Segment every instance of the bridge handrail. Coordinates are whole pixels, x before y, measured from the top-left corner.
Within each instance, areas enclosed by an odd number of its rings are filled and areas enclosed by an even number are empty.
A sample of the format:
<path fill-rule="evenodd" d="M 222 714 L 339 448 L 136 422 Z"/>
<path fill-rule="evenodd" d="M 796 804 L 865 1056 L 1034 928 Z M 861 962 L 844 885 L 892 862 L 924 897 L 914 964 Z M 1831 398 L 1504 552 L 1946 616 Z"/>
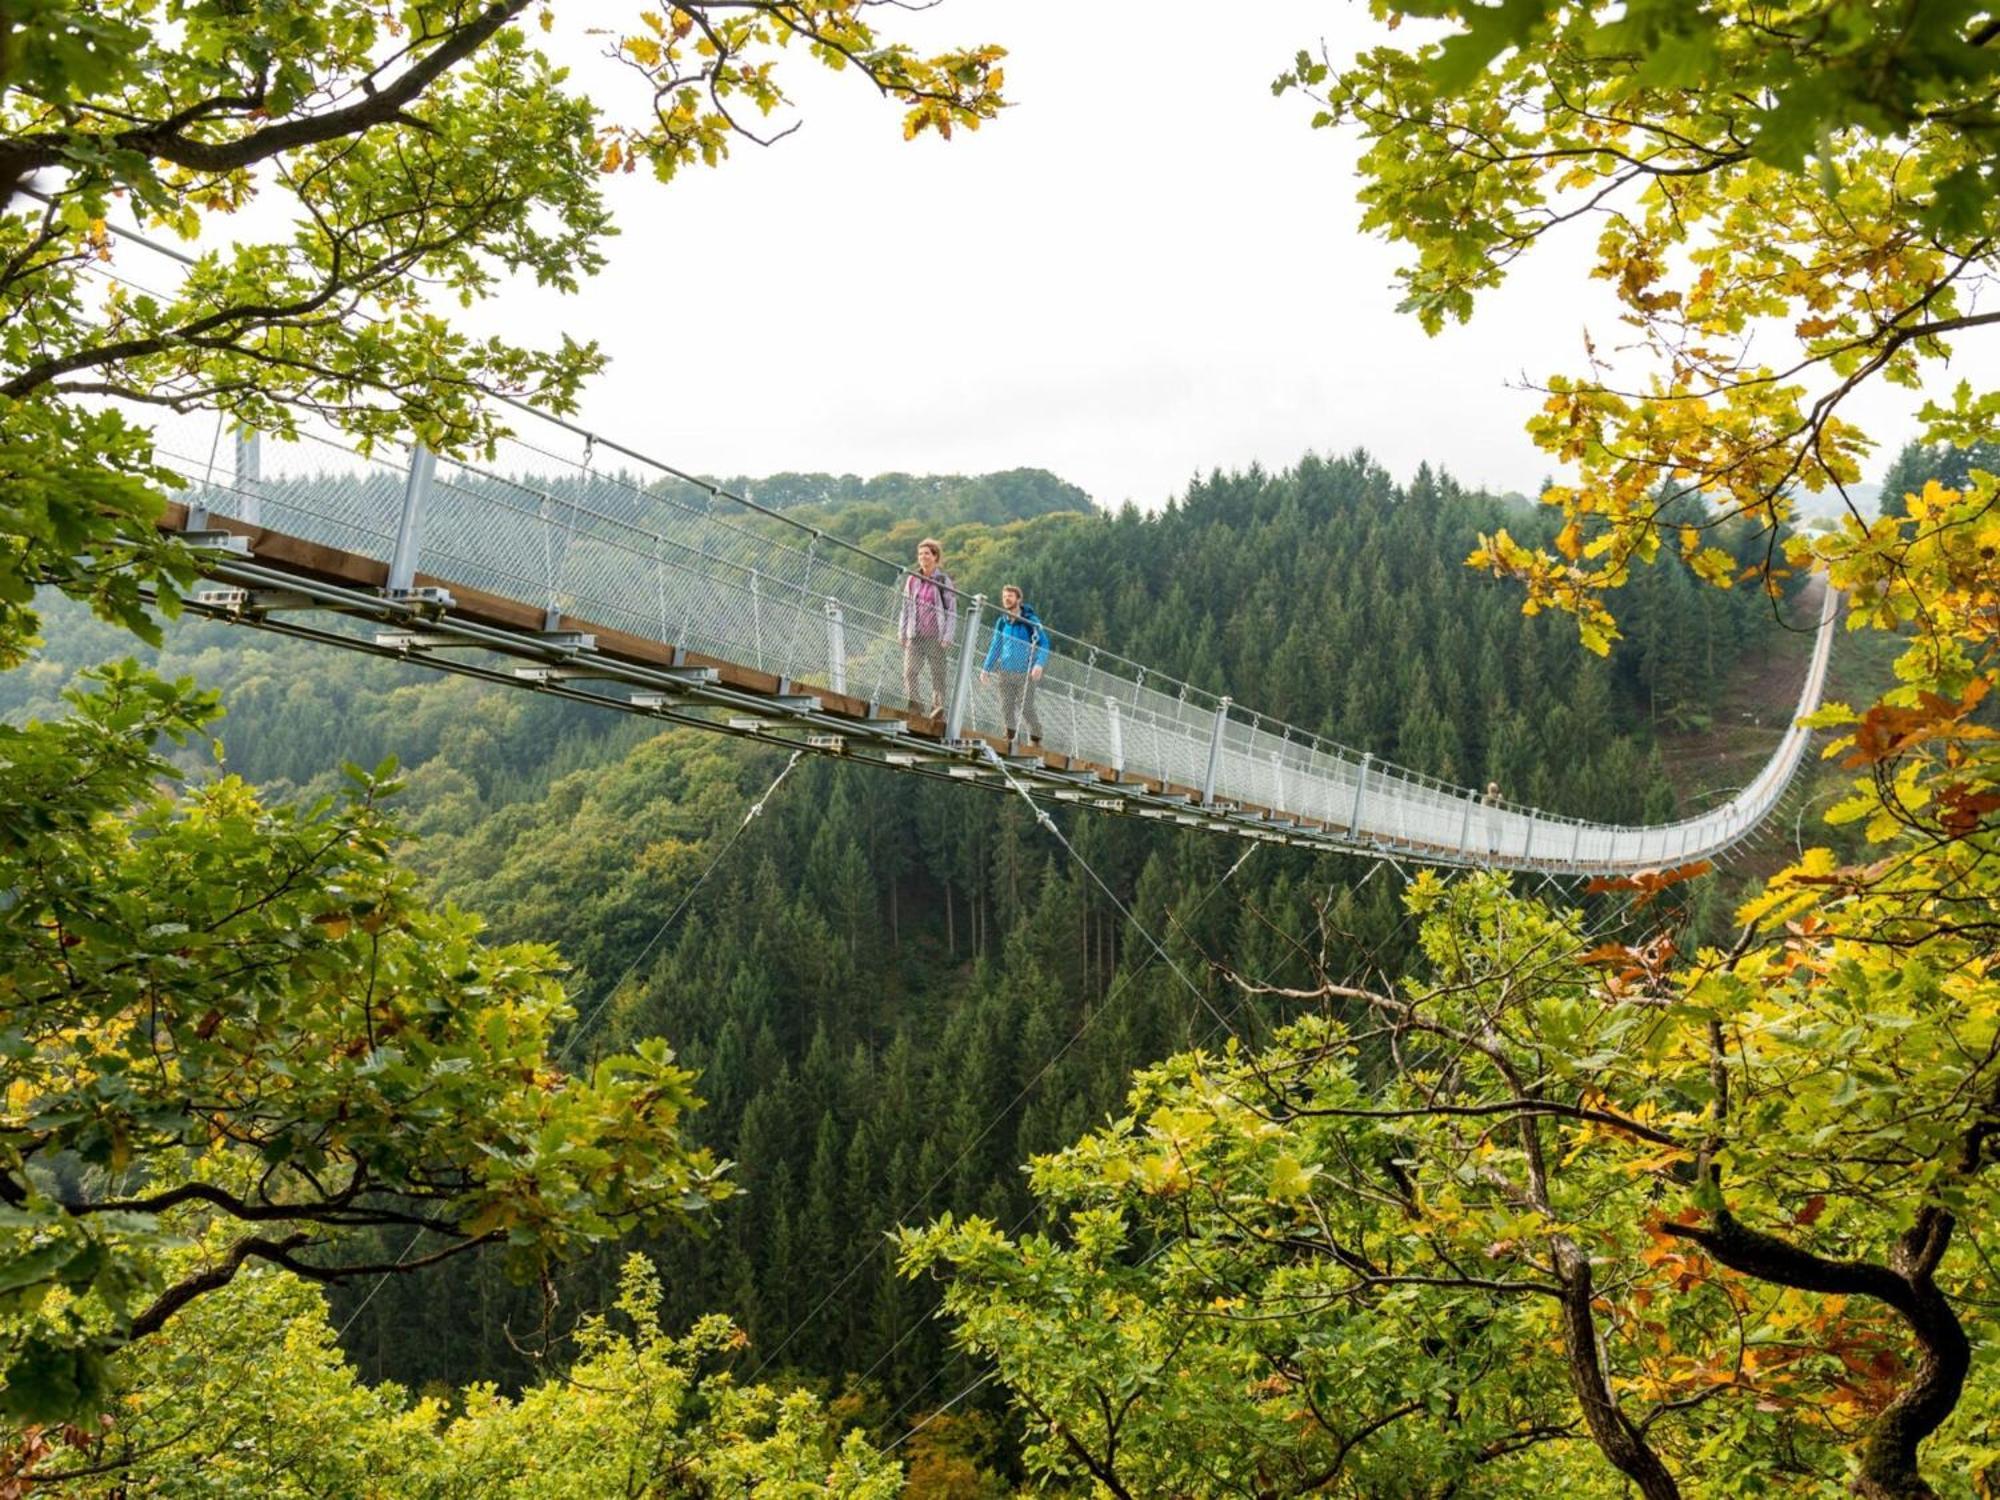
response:
<path fill-rule="evenodd" d="M 895 707 L 909 704 L 897 628 L 906 568 L 879 553 L 565 420 L 523 408 L 523 416 L 583 442 L 581 455 L 560 453 L 560 440 L 518 431 L 502 437 L 498 458 L 438 457 L 422 554 L 424 573 L 545 605 L 550 622 L 579 617 Z M 1035 696 L 1054 750 L 1188 791 L 1192 822 L 1206 803 L 1261 808 L 1426 858 L 1532 867 L 1637 868 L 1715 852 L 1742 836 L 1773 806 L 1800 762 L 1807 736 L 1794 725 L 1758 776 L 1725 806 L 1653 828 L 1593 823 L 1482 795 L 1263 714 L 1045 623 L 1050 659 Z M 200 485 L 210 507 L 253 517 L 260 505 L 295 518 L 278 527 L 384 557 L 411 504 L 383 454 L 358 455 L 374 480 L 345 501 L 311 488 L 312 473 L 266 475 L 253 447 L 253 471 Z M 997 691 L 965 693 L 986 647 L 995 605 L 968 597 L 946 665 L 955 723 L 998 737 L 1009 727 Z M 1801 708 L 1811 707 L 1823 683 L 1834 599 L 1828 598 Z M 199 441 L 168 437 L 162 449 L 200 472 Z M 338 437 L 307 430 L 300 439 L 354 454 Z M 615 453 L 638 469 L 596 467 L 599 451 Z"/>

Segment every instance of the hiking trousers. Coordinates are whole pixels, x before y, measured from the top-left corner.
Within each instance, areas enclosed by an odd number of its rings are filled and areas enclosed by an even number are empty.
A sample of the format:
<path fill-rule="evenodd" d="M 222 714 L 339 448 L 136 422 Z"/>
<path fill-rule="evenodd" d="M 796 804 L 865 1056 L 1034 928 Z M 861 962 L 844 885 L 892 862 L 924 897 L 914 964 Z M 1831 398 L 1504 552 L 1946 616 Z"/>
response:
<path fill-rule="evenodd" d="M 997 685 L 1001 706 L 1001 715 L 1008 740 L 1018 740 L 1020 727 L 1025 725 L 1032 740 L 1039 741 L 1042 736 L 1042 725 L 1034 703 L 1036 683 L 1026 673 L 1001 671 L 997 675 Z"/>
<path fill-rule="evenodd" d="M 914 708 L 934 716 L 941 712 L 946 696 L 946 645 L 940 638 L 918 636 L 904 642 L 903 680 L 906 698 Z M 928 702 L 921 696 L 921 681 L 927 669 L 931 679 L 932 695 Z"/>

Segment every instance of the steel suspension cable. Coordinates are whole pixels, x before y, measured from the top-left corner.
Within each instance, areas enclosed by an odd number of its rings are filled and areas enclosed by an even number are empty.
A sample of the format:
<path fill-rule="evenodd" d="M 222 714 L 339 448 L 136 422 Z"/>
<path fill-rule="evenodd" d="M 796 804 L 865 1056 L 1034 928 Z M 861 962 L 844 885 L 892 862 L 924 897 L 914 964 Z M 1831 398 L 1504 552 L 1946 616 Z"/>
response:
<path fill-rule="evenodd" d="M 1000 1110 L 991 1115 L 981 1130 L 914 1200 L 895 1214 L 897 1224 L 922 1207 L 965 1159 L 1021 1101 L 1027 1097 L 1111 1007 L 1128 986 L 1150 967 L 1155 957 L 1166 957 L 1163 949 L 1147 935 L 1153 951 L 1140 964 L 1125 971 L 1101 1002 L 1087 1013 L 1077 1028 Z M 754 1380 L 816 1319 L 866 1266 L 875 1253 L 872 1249 L 856 1260 L 841 1278 L 759 1363 L 750 1378 Z M 1234 877 L 1258 846 L 1251 843 L 1187 913 L 1191 919 Z M 870 1368 L 870 1375 L 923 1325 L 921 1318 Z M 1113 895 L 1112 904 L 1144 933 L 1144 928 Z M 1093 871 L 1092 878 L 1110 895 Z"/>
<path fill-rule="evenodd" d="M 764 809 L 766 804 L 801 761 L 806 751 L 795 750 L 764 792 L 748 808 L 736 828 L 703 869 L 675 906 L 662 921 L 642 949 L 613 984 L 607 988 L 587 1014 L 579 1015 L 564 1049 L 566 1059 L 587 1033 L 588 1029 L 688 907 L 718 866 Z"/>
<path fill-rule="evenodd" d="M 1036 801 L 1025 785 L 1012 775 L 1001 757 L 990 744 L 982 744 L 989 761 L 1027 805 L 1036 821 L 1055 838 L 1098 887 L 1115 908 L 1140 934 L 1181 983 L 1223 1028 L 1235 1034 L 1234 1028 L 1220 1010 L 1171 957 L 1156 937 L 1136 917 L 1064 834 L 1046 809 Z M 1258 846 L 1252 842 L 1244 857 Z"/>

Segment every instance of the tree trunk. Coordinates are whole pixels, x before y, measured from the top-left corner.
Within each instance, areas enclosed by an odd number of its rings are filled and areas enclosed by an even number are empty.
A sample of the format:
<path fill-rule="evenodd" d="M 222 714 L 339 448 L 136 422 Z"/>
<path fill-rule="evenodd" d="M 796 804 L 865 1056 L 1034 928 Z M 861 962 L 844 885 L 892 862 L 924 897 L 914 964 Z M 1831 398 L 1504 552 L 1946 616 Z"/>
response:
<path fill-rule="evenodd" d="M 1589 1434 L 1609 1462 L 1635 1483 L 1646 1500 L 1681 1500 L 1678 1484 L 1636 1426 L 1624 1416 L 1605 1371 L 1592 1309 L 1594 1286 L 1588 1259 L 1576 1245 L 1562 1237 L 1556 1241 L 1556 1266 L 1565 1290 L 1561 1301 L 1564 1348 L 1570 1380 Z"/>
<path fill-rule="evenodd" d="M 1955 1312 L 1933 1279 L 1955 1229 L 1954 1217 L 1932 1206 L 1896 1242 L 1887 1264 L 1829 1259 L 1742 1223 L 1725 1210 L 1715 1214 L 1713 1227 L 1666 1225 L 1667 1232 L 1694 1242 L 1728 1268 L 1770 1283 L 1815 1292 L 1869 1297 L 1890 1307 L 1904 1320 L 1918 1343 L 1918 1358 L 1909 1383 L 1877 1418 L 1862 1440 L 1854 1492 L 1868 1500 L 1934 1500 L 1935 1492 L 1921 1476 L 1917 1448 L 1955 1410 L 1970 1366 L 1970 1343 Z"/>
<path fill-rule="evenodd" d="M 1955 1228 L 1953 1216 L 1931 1209 L 1900 1239 L 1891 1257 L 1891 1268 L 1903 1277 L 1911 1292 L 1908 1307 L 1898 1307 L 1920 1345 L 1912 1379 L 1876 1420 L 1863 1443 L 1854 1491 L 1868 1500 L 1930 1500 L 1936 1493 L 1921 1476 L 1917 1448 L 1952 1413 L 1959 1399 L 1970 1365 L 1970 1343 L 1957 1316 L 1931 1276 Z"/>

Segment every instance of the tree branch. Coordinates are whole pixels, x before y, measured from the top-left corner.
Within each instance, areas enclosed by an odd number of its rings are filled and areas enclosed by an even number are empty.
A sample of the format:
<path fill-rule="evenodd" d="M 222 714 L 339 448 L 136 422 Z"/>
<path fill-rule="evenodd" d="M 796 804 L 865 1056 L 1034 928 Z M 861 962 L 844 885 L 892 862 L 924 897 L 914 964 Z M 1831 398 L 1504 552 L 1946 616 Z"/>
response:
<path fill-rule="evenodd" d="M 179 128 L 192 120 L 187 111 L 163 121 L 117 133 L 107 139 L 86 132 L 51 132 L 22 137 L 0 145 L 0 210 L 6 207 L 23 177 L 37 170 L 61 164 L 80 136 L 89 135 L 98 151 L 131 151 L 197 171 L 223 173 L 236 171 L 281 153 L 337 139 L 399 120 L 405 107 L 417 100 L 441 75 L 473 53 L 529 4 L 529 0 L 497 0 L 474 20 L 447 35 L 439 45 L 390 84 L 353 105 L 259 129 L 235 140 L 217 143 L 189 139 Z"/>

